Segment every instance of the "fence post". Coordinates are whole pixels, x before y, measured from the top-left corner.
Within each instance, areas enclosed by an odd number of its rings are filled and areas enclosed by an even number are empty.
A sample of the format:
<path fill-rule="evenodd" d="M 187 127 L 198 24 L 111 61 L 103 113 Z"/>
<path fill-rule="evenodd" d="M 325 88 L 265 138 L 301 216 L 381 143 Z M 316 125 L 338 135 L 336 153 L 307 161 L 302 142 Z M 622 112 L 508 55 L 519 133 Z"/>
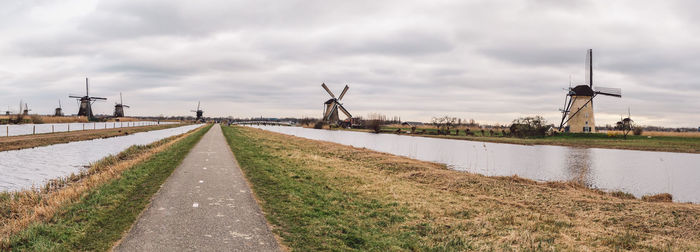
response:
<path fill-rule="evenodd" d="M 52 133 L 55 133 L 54 129 L 54 125 L 52 123 Z"/>
<path fill-rule="evenodd" d="M 96 128 L 96 122 L 94 122 L 93 125 L 93 130 L 97 129 Z"/>
<path fill-rule="evenodd" d="M 82 129 L 84 132 L 85 128 L 85 123 L 83 123 L 82 125 Z"/>
<path fill-rule="evenodd" d="M 33 125 L 33 134 L 32 132 L 33 136 L 36 132 L 36 127 L 37 126 Z"/>
<path fill-rule="evenodd" d="M 70 132 L 70 123 L 66 125 L 68 126 L 67 131 L 68 132 Z"/>
<path fill-rule="evenodd" d="M 9 136 L 9 126 L 10 125 L 6 126 L 6 136 L 10 137 Z"/>

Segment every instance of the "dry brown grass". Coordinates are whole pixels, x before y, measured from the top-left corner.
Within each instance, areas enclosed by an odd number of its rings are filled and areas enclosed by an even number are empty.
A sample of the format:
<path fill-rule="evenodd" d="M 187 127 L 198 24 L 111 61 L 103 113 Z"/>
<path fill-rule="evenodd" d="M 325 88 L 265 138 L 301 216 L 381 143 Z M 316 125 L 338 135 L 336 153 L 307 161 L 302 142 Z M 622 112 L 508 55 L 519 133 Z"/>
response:
<path fill-rule="evenodd" d="M 112 137 L 126 135 L 140 132 L 163 129 L 182 126 L 178 124 L 168 124 L 164 125 L 142 126 L 137 127 L 121 128 L 114 128 L 80 131 L 63 132 L 31 135 L 27 135 L 4 137 L 0 137 L 0 151 L 15 150 L 70 142 Z"/>
<path fill-rule="evenodd" d="M 576 183 L 540 183 L 517 177 L 489 177 L 446 169 L 444 165 L 420 161 L 332 143 L 309 140 L 250 128 L 243 128 L 244 133 L 264 146 L 270 155 L 303 165 L 309 169 L 325 174 L 328 187 L 337 188 L 386 202 L 396 202 L 411 210 L 411 221 L 398 228 L 416 230 L 422 235 L 420 243 L 428 247 L 440 247 L 452 241 L 465 241 L 476 250 L 573 250 L 604 251 L 624 249 L 637 250 L 662 250 L 666 249 L 696 251 L 700 250 L 700 206 L 692 204 L 666 203 L 652 203 L 630 198 L 624 193 L 609 193 L 588 189 Z"/>
<path fill-rule="evenodd" d="M 84 194 L 90 190 L 120 177 L 122 172 L 143 161 L 196 131 L 198 128 L 187 133 L 165 139 L 150 145 L 108 157 L 92 165 L 88 170 L 64 178 L 53 180 L 42 188 L 11 193 L 9 194 L 11 198 L 0 202 L 3 213 L 0 217 L 0 247 L 4 245 L 10 236 L 22 230 L 33 222 L 50 220 L 59 208 L 79 200 Z"/>

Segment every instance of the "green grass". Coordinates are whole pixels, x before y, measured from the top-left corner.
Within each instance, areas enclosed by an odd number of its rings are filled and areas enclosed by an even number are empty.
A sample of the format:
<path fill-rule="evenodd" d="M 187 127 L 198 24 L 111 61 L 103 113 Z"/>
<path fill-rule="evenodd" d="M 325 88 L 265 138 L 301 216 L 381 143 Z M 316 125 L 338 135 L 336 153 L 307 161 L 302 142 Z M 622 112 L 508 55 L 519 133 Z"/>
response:
<path fill-rule="evenodd" d="M 210 125 L 183 139 L 141 163 L 124 172 L 120 178 L 91 190 L 78 202 L 64 207 L 47 223 L 36 223 L 31 225 L 26 229 L 10 238 L 10 247 L 14 250 L 49 251 L 78 251 L 109 250 L 113 245 L 134 222 L 140 213 L 149 202 L 151 197 L 181 162 L 191 149 L 211 127 Z"/>
<path fill-rule="evenodd" d="M 416 230 L 401 228 L 410 218 L 407 209 L 394 202 L 386 202 L 356 193 L 332 182 L 345 180 L 340 173 L 331 178 L 328 173 L 308 168 L 304 163 L 297 162 L 285 156 L 277 156 L 271 155 L 270 147 L 246 136 L 240 128 L 232 127 L 223 127 L 223 131 L 242 169 L 252 184 L 255 194 L 262 202 L 262 207 L 269 222 L 275 227 L 274 231 L 283 238 L 286 244 L 294 250 L 305 251 L 331 250 L 335 251 L 356 250 L 414 250 L 419 248 Z"/>

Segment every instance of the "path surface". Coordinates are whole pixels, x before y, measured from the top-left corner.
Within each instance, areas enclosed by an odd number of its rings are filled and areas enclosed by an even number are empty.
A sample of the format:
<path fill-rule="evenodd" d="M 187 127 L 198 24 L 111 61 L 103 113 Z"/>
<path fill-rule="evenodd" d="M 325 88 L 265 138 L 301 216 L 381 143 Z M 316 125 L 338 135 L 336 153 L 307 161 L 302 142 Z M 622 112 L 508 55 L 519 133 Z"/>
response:
<path fill-rule="evenodd" d="M 219 125 L 215 125 L 203 137 L 164 184 L 152 200 L 150 205 L 119 245 L 115 247 L 115 251 L 279 251 L 278 244 L 268 228 L 266 221 L 247 184 L 224 137 Z"/>

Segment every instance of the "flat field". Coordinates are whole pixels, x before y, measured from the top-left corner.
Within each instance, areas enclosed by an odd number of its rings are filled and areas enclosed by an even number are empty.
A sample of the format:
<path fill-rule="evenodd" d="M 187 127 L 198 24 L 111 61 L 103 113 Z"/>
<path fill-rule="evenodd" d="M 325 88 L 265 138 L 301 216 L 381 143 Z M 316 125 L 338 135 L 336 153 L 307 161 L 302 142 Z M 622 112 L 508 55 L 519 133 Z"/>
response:
<path fill-rule="evenodd" d="M 223 127 L 225 134 L 273 229 L 290 249 L 302 251 L 333 250 L 423 250 L 434 251 L 493 250 L 504 251 L 577 250 L 600 251 L 633 250 L 666 251 L 671 250 L 700 251 L 700 205 L 663 202 L 647 202 L 623 193 L 607 193 L 591 189 L 572 183 L 539 183 L 516 177 L 489 177 L 446 169 L 444 165 L 420 161 L 332 143 L 305 139 L 244 127 Z"/>

